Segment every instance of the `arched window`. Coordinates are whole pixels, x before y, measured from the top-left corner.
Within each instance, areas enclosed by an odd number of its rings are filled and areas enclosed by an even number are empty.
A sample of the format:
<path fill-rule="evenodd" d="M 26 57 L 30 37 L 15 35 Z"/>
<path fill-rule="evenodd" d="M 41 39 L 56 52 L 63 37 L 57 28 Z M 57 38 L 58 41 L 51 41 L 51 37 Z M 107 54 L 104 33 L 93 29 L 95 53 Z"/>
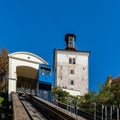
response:
<path fill-rule="evenodd" d="M 69 64 L 72 64 L 72 58 L 69 58 Z"/>
<path fill-rule="evenodd" d="M 77 59 L 73 58 L 73 64 L 76 64 L 76 60 Z"/>

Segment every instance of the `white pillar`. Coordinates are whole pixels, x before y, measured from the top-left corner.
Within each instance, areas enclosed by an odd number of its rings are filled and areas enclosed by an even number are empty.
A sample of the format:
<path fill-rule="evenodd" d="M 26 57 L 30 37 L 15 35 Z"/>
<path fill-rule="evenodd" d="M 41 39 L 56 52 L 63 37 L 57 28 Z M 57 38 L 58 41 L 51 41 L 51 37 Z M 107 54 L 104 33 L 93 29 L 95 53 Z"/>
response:
<path fill-rule="evenodd" d="M 16 92 L 16 79 L 9 78 L 9 82 L 8 85 L 9 83 L 8 87 L 9 85 L 8 89 L 8 93 L 9 101 L 11 101 L 11 92 Z"/>

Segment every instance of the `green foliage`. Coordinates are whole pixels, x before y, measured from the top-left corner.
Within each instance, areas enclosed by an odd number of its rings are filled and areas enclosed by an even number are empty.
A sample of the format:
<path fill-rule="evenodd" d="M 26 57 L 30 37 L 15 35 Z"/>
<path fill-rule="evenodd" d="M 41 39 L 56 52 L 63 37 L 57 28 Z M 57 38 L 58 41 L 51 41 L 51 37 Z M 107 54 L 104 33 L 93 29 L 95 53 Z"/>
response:
<path fill-rule="evenodd" d="M 120 83 L 116 83 L 118 84 L 112 84 L 110 90 L 111 88 L 111 91 L 114 95 L 113 100 L 113 104 L 117 105 L 119 108 L 120 104 Z"/>
<path fill-rule="evenodd" d="M 79 99 L 79 103 L 78 104 L 79 108 L 84 110 L 91 111 L 92 113 L 93 109 L 93 102 L 95 101 L 96 97 L 96 93 L 92 91 L 89 92 L 83 96 L 82 95 Z"/>
<path fill-rule="evenodd" d="M 3 100 L 4 102 L 4 98 L 0 96 L 0 108 L 2 105 Z"/>
<path fill-rule="evenodd" d="M 101 86 L 100 90 L 97 94 L 93 92 L 89 92 L 89 93 L 84 95 L 83 97 L 82 95 L 79 101 L 79 106 L 80 108 L 86 110 L 91 111 L 93 110 L 93 106 L 94 100 L 97 104 L 101 103 L 100 104 L 102 103 L 104 104 L 115 105 L 120 106 L 120 83 L 118 84 L 119 83 L 115 84 L 111 84 L 112 80 L 112 78 L 110 75 L 106 81 L 103 86 Z"/>
<path fill-rule="evenodd" d="M 61 103 L 62 102 L 66 103 L 67 99 L 66 101 L 66 97 L 70 96 L 69 95 L 69 93 L 65 91 L 63 91 L 60 87 L 54 86 L 52 89 L 53 98 L 54 96 L 55 98 L 58 97 L 58 99 Z M 56 96 L 57 95 L 59 96 Z"/>
<path fill-rule="evenodd" d="M 109 76 L 105 83 L 101 88 L 101 89 L 96 98 L 96 101 L 102 103 L 111 105 L 115 105 L 119 106 L 120 104 L 120 83 L 117 83 L 113 84 L 110 82 L 112 79 L 113 78 Z"/>
<path fill-rule="evenodd" d="M 111 85 L 110 81 L 112 80 L 112 77 L 110 76 L 109 75 L 106 81 L 102 87 L 101 87 L 100 91 L 96 97 L 96 102 L 101 103 L 107 104 L 111 104 L 114 96 L 110 89 Z"/>
<path fill-rule="evenodd" d="M 101 92 L 97 95 L 96 100 L 97 102 L 107 104 L 112 104 L 113 99 L 114 95 L 110 90 L 111 89 L 107 89 L 100 91 Z"/>
<path fill-rule="evenodd" d="M 4 120 L 12 120 L 12 109 L 9 109 L 9 106 L 12 106 L 12 102 L 9 102 L 8 99 L 8 95 L 9 94 L 5 93 L 0 92 L 0 104 L 1 102 L 0 111 L 0 120 L 3 120 L 1 114 L 2 112 L 5 116 Z"/>

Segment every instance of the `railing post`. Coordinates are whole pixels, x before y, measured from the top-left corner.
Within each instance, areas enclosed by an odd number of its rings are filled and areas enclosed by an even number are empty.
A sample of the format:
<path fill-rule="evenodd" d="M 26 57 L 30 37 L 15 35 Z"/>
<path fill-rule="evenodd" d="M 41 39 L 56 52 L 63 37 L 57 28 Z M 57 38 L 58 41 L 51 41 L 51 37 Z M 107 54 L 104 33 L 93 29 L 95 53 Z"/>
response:
<path fill-rule="evenodd" d="M 101 120 L 103 120 L 103 115 L 104 109 L 104 105 L 102 103 L 102 113 Z"/>
<path fill-rule="evenodd" d="M 77 120 L 78 109 L 77 108 L 78 102 L 76 98 L 75 100 L 75 108 L 76 120 Z"/>
<path fill-rule="evenodd" d="M 66 100 L 67 110 L 69 110 L 68 107 L 69 107 L 68 104 L 68 100 Z M 67 99 L 67 97 L 64 98 Z"/>
<path fill-rule="evenodd" d="M 96 102 L 92 103 L 94 104 L 94 120 L 96 120 Z"/>
<path fill-rule="evenodd" d="M 55 94 L 55 98 L 56 106 L 58 106 L 58 94 Z"/>
<path fill-rule="evenodd" d="M 119 120 L 119 108 L 117 108 L 117 120 Z"/>
<path fill-rule="evenodd" d="M 107 120 L 107 104 L 105 107 L 105 120 Z"/>
<path fill-rule="evenodd" d="M 112 106 L 110 106 L 110 120 L 112 120 L 112 110 L 113 110 Z"/>

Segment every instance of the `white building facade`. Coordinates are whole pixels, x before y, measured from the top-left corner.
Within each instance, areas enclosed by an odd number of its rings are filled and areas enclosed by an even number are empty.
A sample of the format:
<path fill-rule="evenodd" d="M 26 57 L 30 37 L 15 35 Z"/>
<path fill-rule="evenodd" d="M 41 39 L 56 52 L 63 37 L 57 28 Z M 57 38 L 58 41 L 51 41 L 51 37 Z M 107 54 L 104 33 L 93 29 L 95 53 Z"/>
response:
<path fill-rule="evenodd" d="M 88 79 L 88 75 L 89 67 L 88 62 L 89 52 L 83 52 L 76 50 L 75 46 L 74 48 L 75 35 L 71 34 L 67 34 L 65 38 L 66 42 L 66 48 L 63 50 L 59 49 L 55 49 L 54 52 L 54 63 L 55 81 L 55 85 L 60 87 L 64 90 L 68 91 L 71 95 L 77 96 L 77 95 L 81 96 L 88 92 L 88 83 L 89 83 Z"/>
<path fill-rule="evenodd" d="M 8 88 L 9 100 L 11 100 L 11 92 L 16 92 L 17 90 L 17 88 L 23 87 L 25 88 L 36 89 L 32 87 L 34 87 L 34 83 L 36 79 L 37 81 L 38 74 L 39 64 L 44 64 L 48 65 L 48 64 L 45 60 L 38 56 L 32 53 L 28 52 L 21 52 L 23 51 L 19 52 L 12 53 L 8 55 L 9 59 L 9 66 L 8 83 Z"/>

